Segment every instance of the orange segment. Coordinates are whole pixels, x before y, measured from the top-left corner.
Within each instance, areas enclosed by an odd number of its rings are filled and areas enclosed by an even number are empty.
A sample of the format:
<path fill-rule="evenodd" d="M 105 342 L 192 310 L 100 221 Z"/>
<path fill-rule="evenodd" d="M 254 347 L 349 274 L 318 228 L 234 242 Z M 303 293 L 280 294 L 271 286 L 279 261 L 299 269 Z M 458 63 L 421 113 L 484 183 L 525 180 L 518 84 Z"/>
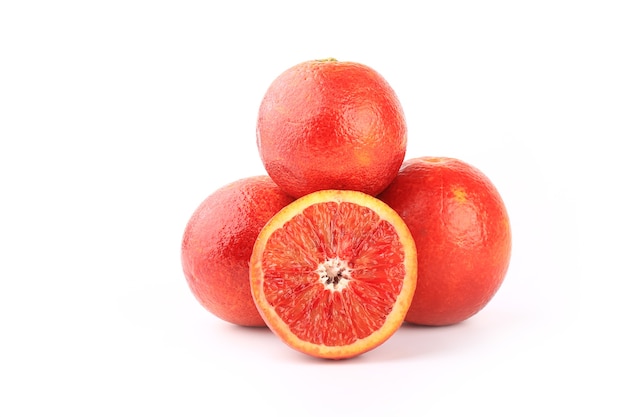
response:
<path fill-rule="evenodd" d="M 355 191 L 324 190 L 310 194 L 295 201 L 276 214 L 262 230 L 257 240 L 251 257 L 250 274 L 253 297 L 261 315 L 271 329 L 292 348 L 314 356 L 337 359 L 355 356 L 374 348 L 389 338 L 402 323 L 413 296 L 417 277 L 417 264 L 415 244 L 407 227 L 398 214 L 377 198 Z"/>

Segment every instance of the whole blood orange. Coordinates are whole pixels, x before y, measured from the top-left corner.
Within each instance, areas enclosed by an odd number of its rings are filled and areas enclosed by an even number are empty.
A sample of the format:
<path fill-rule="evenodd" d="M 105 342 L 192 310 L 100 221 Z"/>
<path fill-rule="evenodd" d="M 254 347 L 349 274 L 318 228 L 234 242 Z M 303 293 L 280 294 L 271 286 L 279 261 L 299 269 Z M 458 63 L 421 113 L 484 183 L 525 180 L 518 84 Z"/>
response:
<path fill-rule="evenodd" d="M 293 200 L 278 188 L 268 176 L 257 176 L 242 179 L 229 184 L 215 191 L 204 200 L 195 211 L 187 223 L 182 240 L 182 267 L 189 287 L 202 306 L 221 319 L 235 324 L 247 326 L 265 326 L 252 299 L 249 280 L 249 261 L 254 243 L 261 229 L 274 214 Z"/>
<path fill-rule="evenodd" d="M 402 323 L 414 293 L 417 275 L 417 263 L 415 247 L 409 230 L 397 213 L 375 197 L 357 191 L 323 190 L 302 197 L 284 208 L 272 218 L 260 233 L 251 257 L 250 276 L 253 297 L 261 314 L 272 331 L 291 347 L 313 356 L 335 359 L 352 357 L 373 349 L 389 338 Z"/>
<path fill-rule="evenodd" d="M 478 169 L 458 159 L 425 157 L 407 160 L 403 165 L 396 179 L 379 197 L 398 212 L 411 230 L 417 248 L 419 263 L 419 279 L 413 301 L 406 317 L 407 322 L 425 325 L 449 325 L 465 320 L 480 311 L 492 298 L 503 282 L 509 263 L 511 252 L 511 233 L 508 215 L 502 199 L 492 182 Z"/>
<path fill-rule="evenodd" d="M 257 118 L 257 144 L 260 156 L 268 174 L 284 191 L 297 198 L 312 192 L 325 189 L 351 189 L 375 195 L 382 191 L 395 177 L 404 159 L 407 143 L 407 131 L 403 110 L 395 93 L 383 77 L 371 68 L 362 64 L 329 59 L 302 62 L 286 70 L 271 83 L 262 100 Z"/>

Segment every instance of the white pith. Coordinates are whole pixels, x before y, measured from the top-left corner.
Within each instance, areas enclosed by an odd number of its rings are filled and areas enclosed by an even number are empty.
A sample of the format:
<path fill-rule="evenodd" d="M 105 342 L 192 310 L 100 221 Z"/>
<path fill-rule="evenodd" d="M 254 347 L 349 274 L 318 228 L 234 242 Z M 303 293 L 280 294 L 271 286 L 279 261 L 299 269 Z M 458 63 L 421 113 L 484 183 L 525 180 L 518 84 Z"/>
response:
<path fill-rule="evenodd" d="M 327 289 L 333 291 L 341 291 L 349 285 L 351 269 L 349 267 L 346 261 L 336 257 L 320 263 L 316 271 L 318 274 L 320 283 Z M 337 283 L 332 282 L 339 276 Z"/>

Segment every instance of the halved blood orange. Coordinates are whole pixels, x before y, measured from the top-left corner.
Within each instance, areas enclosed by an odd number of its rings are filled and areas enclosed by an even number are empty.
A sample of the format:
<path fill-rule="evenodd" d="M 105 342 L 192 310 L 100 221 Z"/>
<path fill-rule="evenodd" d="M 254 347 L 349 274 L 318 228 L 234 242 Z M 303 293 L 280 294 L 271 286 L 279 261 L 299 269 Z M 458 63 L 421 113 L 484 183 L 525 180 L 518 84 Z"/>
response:
<path fill-rule="evenodd" d="M 344 190 L 324 190 L 309 194 L 289 204 L 272 217 L 260 232 L 251 255 L 250 274 L 253 298 L 262 317 L 270 329 L 292 348 L 313 356 L 336 359 L 353 357 L 377 347 L 389 338 L 401 325 L 412 300 L 417 278 L 417 257 L 414 241 L 407 226 L 398 214 L 379 199 L 358 191 Z"/>

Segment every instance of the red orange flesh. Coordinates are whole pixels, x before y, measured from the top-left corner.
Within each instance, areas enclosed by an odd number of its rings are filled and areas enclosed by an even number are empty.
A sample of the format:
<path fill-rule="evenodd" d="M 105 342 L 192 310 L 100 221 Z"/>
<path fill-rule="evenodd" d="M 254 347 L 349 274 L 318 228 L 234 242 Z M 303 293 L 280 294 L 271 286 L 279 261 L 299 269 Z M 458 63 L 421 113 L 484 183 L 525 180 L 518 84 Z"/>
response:
<path fill-rule="evenodd" d="M 353 191 L 326 190 L 310 194 L 295 201 L 276 214 L 261 231 L 251 255 L 250 275 L 253 298 L 268 326 L 285 342 L 294 349 L 314 356 L 337 359 L 355 356 L 374 348 L 389 338 L 402 323 L 414 292 L 417 276 L 417 262 L 415 248 L 410 232 L 400 217 L 383 202 L 364 193 Z"/>

